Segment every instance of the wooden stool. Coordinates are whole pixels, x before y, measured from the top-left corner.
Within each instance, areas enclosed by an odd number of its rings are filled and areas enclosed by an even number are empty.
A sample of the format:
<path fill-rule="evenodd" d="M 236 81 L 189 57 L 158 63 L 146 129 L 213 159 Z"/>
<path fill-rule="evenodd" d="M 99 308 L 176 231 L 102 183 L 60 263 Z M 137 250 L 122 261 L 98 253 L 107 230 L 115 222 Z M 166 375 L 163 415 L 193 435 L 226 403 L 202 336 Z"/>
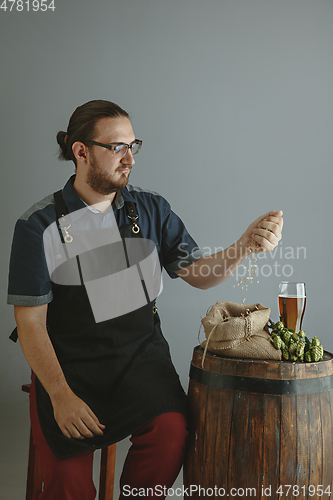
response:
<path fill-rule="evenodd" d="M 115 465 L 116 443 L 108 447 L 101 450 L 100 478 L 99 493 L 98 500 L 113 500 L 114 480 Z M 37 500 L 42 490 L 42 475 L 39 456 L 37 454 L 35 446 L 33 442 L 31 429 L 30 432 L 30 437 L 27 481 L 26 496 L 26 500 Z M 30 384 L 22 385 L 22 391 L 25 392 L 30 393 Z"/>

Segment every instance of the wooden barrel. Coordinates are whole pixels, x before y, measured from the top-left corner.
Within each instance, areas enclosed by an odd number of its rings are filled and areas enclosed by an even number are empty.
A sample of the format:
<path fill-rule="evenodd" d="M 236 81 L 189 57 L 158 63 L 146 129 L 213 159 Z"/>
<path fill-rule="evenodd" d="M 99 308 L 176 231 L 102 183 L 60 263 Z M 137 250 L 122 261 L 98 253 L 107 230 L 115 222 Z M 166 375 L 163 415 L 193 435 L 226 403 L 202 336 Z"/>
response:
<path fill-rule="evenodd" d="M 224 358 L 207 352 L 202 369 L 203 349 L 197 346 L 194 350 L 190 373 L 189 396 L 192 415 L 191 428 L 184 468 L 184 487 L 193 499 L 232 497 L 236 498 L 251 497 L 257 499 L 311 499 L 318 498 L 329 500 L 333 495 L 333 355 L 325 351 L 323 361 L 310 363 Z"/>

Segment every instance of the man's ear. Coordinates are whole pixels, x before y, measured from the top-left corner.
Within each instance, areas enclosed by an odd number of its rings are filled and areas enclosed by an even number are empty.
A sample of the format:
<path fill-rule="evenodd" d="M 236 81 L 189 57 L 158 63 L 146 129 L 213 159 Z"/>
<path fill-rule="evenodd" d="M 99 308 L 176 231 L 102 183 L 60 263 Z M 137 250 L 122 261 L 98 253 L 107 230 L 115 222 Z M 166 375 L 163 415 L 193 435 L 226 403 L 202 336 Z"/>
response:
<path fill-rule="evenodd" d="M 81 162 L 84 161 L 86 162 L 87 157 L 86 152 L 87 154 L 87 146 L 81 142 L 77 141 L 78 142 L 73 143 L 72 148 L 73 153 L 76 159 L 76 160 Z"/>

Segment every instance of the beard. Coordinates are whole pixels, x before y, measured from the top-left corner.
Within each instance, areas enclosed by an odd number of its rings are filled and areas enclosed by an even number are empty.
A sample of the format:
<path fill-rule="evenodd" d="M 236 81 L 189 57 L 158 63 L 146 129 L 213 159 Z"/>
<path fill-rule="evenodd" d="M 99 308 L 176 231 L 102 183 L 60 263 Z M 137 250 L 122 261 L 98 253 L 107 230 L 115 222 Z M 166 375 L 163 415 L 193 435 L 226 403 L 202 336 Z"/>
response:
<path fill-rule="evenodd" d="M 117 181 L 113 179 L 117 173 L 117 171 L 112 175 L 102 170 L 98 164 L 98 162 L 94 156 L 91 156 L 91 160 L 89 168 L 87 175 L 87 184 L 97 193 L 103 195 L 108 195 L 117 191 L 123 188 L 127 185 L 129 179 L 129 175 L 123 174 L 121 176 Z M 127 168 L 131 170 L 131 166 Z"/>

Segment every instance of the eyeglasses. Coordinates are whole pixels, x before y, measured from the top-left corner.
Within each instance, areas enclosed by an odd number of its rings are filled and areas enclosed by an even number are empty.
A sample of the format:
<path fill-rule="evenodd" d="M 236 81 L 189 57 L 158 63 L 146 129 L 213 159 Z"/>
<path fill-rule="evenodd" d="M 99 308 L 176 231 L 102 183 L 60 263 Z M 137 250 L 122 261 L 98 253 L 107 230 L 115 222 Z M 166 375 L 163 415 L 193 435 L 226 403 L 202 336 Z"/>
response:
<path fill-rule="evenodd" d="M 122 143 L 115 145 L 105 144 L 94 141 L 88 140 L 82 141 L 82 142 L 95 145 L 106 148 L 106 149 L 113 150 L 113 155 L 116 157 L 124 157 L 127 153 L 129 149 L 131 149 L 132 155 L 138 154 L 141 149 L 142 143 L 142 141 L 136 139 L 133 143 L 129 144 Z"/>

